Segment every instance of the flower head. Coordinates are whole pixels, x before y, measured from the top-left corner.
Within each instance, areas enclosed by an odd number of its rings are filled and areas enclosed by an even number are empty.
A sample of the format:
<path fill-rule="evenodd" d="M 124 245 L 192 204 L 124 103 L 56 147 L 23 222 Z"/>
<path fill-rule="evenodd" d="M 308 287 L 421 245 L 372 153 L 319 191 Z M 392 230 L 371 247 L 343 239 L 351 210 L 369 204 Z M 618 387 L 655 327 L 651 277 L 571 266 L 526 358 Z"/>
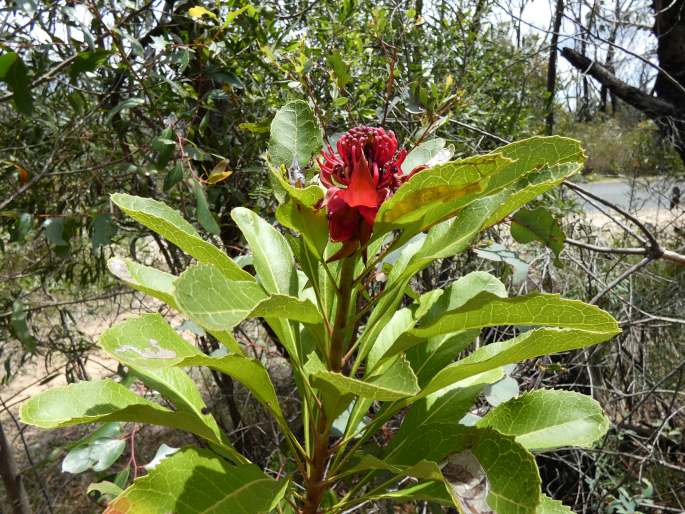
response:
<path fill-rule="evenodd" d="M 398 150 L 398 142 L 393 132 L 379 128 L 360 126 L 352 129 L 341 136 L 337 143 L 337 155 L 329 144 L 328 151 L 322 151 L 322 158 L 319 162 L 321 182 L 327 189 L 324 205 L 328 208 L 329 232 L 332 240 L 345 242 L 357 240 L 363 244 L 369 239 L 377 211 L 381 205 L 411 174 L 403 174 L 401 166 L 407 154 L 405 149 Z"/>

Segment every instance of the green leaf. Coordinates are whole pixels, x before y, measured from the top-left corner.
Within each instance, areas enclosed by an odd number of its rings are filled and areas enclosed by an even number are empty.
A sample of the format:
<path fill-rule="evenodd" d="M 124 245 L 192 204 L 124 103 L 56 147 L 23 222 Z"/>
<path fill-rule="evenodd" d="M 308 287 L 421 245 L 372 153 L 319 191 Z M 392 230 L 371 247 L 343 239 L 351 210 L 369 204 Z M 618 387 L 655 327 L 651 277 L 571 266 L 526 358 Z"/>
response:
<path fill-rule="evenodd" d="M 364 381 L 327 370 L 318 370 L 311 374 L 314 386 L 323 382 L 333 387 L 342 395 L 354 395 L 364 398 L 379 401 L 392 401 L 415 395 L 419 390 L 416 378 L 407 361 L 403 359 L 399 359 L 381 375 L 368 378 Z"/>
<path fill-rule="evenodd" d="M 294 262 L 294 257 L 291 249 L 283 235 L 265 220 L 252 211 L 246 208 L 238 207 L 231 210 L 231 216 L 238 226 L 248 243 L 254 258 L 254 266 L 261 284 L 268 293 L 278 293 L 296 297 L 299 291 L 297 274 Z"/>
<path fill-rule="evenodd" d="M 296 161 L 300 166 L 305 166 L 313 155 L 321 149 L 323 143 L 321 131 L 315 118 L 307 103 L 301 100 L 290 101 L 277 112 L 271 124 L 271 135 L 269 147 L 269 152 L 272 164 L 278 168 L 282 165 L 289 167 Z"/>
<path fill-rule="evenodd" d="M 22 213 L 15 221 L 12 228 L 10 240 L 13 242 L 24 242 L 32 227 L 34 218 L 32 214 L 28 213 Z"/>
<path fill-rule="evenodd" d="M 441 154 L 445 148 L 445 140 L 442 138 L 435 138 L 423 142 L 414 148 L 406 157 L 401 166 L 402 170 L 405 174 L 410 172 L 418 166 L 427 164 L 432 159 Z"/>
<path fill-rule="evenodd" d="M 581 171 L 582 167 L 582 162 L 571 162 L 552 166 L 531 172 L 513 184 L 499 192 L 500 206 L 487 221 L 486 226 L 491 226 L 499 222 L 518 209 L 547 191 L 557 186 L 567 179 Z"/>
<path fill-rule="evenodd" d="M 109 505 L 104 514 L 140 514 L 163 513 L 186 514 L 233 513 L 256 514 L 270 512 L 280 500 L 288 482 L 272 480 L 253 464 L 234 466 L 216 456 L 211 451 L 192 448 L 185 448 L 164 460 L 145 476 L 138 479 Z"/>
<path fill-rule="evenodd" d="M 240 280 L 247 281 L 254 280 L 254 277 L 240 268 L 230 257 L 210 243 L 203 240 L 193 226 L 184 219 L 179 212 L 156 200 L 118 193 L 111 196 L 112 201 L 128 215 L 145 226 L 154 231 L 192 256 L 200 262 L 214 265 L 230 280 Z"/>
<path fill-rule="evenodd" d="M 197 423 L 205 425 L 219 440 L 224 439 L 224 435 L 220 429 L 215 419 L 211 414 L 207 414 L 208 409 L 198 388 L 186 372 L 181 369 L 175 368 L 158 367 L 153 365 L 148 365 L 141 361 L 137 364 L 118 355 L 112 355 L 115 359 L 128 365 L 132 374 L 143 382 L 149 388 L 157 391 L 174 404 L 175 410 L 183 412 L 195 417 Z"/>
<path fill-rule="evenodd" d="M 537 390 L 508 401 L 496 407 L 480 420 L 477 427 L 490 427 L 501 433 L 514 436 L 521 445 L 532 450 L 548 450 L 565 446 L 590 447 L 607 432 L 610 423 L 603 413 L 601 406 L 591 397 L 571 391 L 553 390 Z"/>
<path fill-rule="evenodd" d="M 150 296 L 160 300 L 179 312 L 184 312 L 176 303 L 174 283 L 178 277 L 162 271 L 138 263 L 129 259 L 119 258 L 113 258 L 108 261 L 108 267 L 112 274 L 129 286 Z M 225 330 L 212 330 L 208 331 L 234 353 L 242 354 L 242 350 L 232 334 Z"/>
<path fill-rule="evenodd" d="M 500 379 L 504 374 L 499 368 L 471 378 L 423 398 L 414 404 L 404 418 L 400 428 L 388 445 L 384 453 L 384 459 L 389 462 L 399 462 L 408 463 L 413 460 L 414 450 L 411 443 L 415 433 L 423 433 L 433 425 L 451 423 L 456 426 L 458 422 L 472 407 L 476 398 L 484 387 Z"/>
<path fill-rule="evenodd" d="M 208 232 L 215 235 L 220 235 L 220 228 L 213 214 L 210 212 L 208 203 L 203 188 L 197 183 L 194 188 L 196 199 L 196 209 L 198 221 L 203 228 Z"/>
<path fill-rule="evenodd" d="M 0 55 L 0 80 L 6 80 L 16 62 L 19 58 L 15 52 L 7 52 Z"/>
<path fill-rule="evenodd" d="M 598 307 L 575 300 L 561 299 L 559 295 L 538 293 L 510 298 L 502 298 L 485 291 L 458 308 L 441 313 L 438 311 L 427 314 L 417 327 L 409 332 L 416 336 L 425 338 L 468 329 L 502 325 L 518 325 L 549 326 L 573 328 L 614 335 L 620 332 L 617 321 L 609 314 Z"/>
<path fill-rule="evenodd" d="M 165 176 L 164 180 L 163 187 L 164 192 L 167 192 L 173 188 L 174 186 L 182 181 L 184 177 L 183 169 L 183 165 L 181 161 L 177 161 L 173 168 L 170 169 Z"/>
<path fill-rule="evenodd" d="M 10 320 L 11 333 L 20 341 L 24 350 L 29 353 L 34 353 L 38 346 L 38 342 L 32 334 L 27 323 L 27 309 L 21 300 L 15 300 L 12 305 L 12 310 Z"/>
<path fill-rule="evenodd" d="M 455 382 L 491 369 L 544 355 L 576 349 L 606 341 L 621 331 L 597 331 L 567 328 L 544 328 L 529 331 L 509 340 L 490 344 L 482 347 L 466 358 L 445 368 L 436 375 L 422 391 L 420 395 L 425 395 L 443 388 Z"/>
<path fill-rule="evenodd" d="M 107 423 L 82 440 L 68 452 L 62 462 L 61 471 L 74 474 L 78 474 L 90 469 L 97 472 L 106 470 L 116 462 L 123 452 L 126 446 L 126 440 L 121 436 L 121 423 Z"/>
<path fill-rule="evenodd" d="M 176 304 L 174 296 L 174 281 L 177 277 L 168 273 L 138 263 L 130 259 L 115 257 L 108 260 L 107 264 L 110 271 L 113 275 L 131 287 L 148 295 L 161 300 L 176 310 L 180 310 Z"/>
<path fill-rule="evenodd" d="M 424 342 L 412 347 L 405 353 L 417 377 L 419 385 L 423 388 L 435 374 L 449 364 L 453 362 L 458 355 L 472 343 L 479 336 L 479 330 L 471 330 L 430 338 Z"/>
<path fill-rule="evenodd" d="M 400 275 L 402 281 L 408 279 L 421 269 L 437 259 L 455 256 L 467 249 L 474 239 L 484 228 L 486 221 L 502 202 L 495 194 L 475 200 L 460 212 L 459 216 L 433 226 L 428 232 L 420 248 L 414 255 L 409 263 Z M 395 277 L 389 276 L 388 282 Z"/>
<path fill-rule="evenodd" d="M 411 309 L 407 308 L 403 308 L 395 312 L 386 325 L 384 324 L 368 354 L 367 361 L 367 366 L 371 369 L 375 369 L 376 366 L 386 354 L 401 335 L 410 329 L 414 327 L 415 323 L 414 315 Z"/>
<path fill-rule="evenodd" d="M 372 312 L 365 329 L 360 338 L 360 355 L 366 355 L 381 330 L 396 310 L 413 275 L 436 259 L 454 256 L 465 250 L 480 231 L 486 219 L 499 206 L 499 200 L 492 196 L 476 200 L 462 211 L 458 217 L 448 220 L 433 227 L 426 236 L 416 236 L 406 244 L 388 276 L 386 290 Z"/>
<path fill-rule="evenodd" d="M 118 104 L 114 108 L 110 110 L 104 122 L 105 125 L 110 123 L 111 121 L 116 115 L 125 110 L 129 110 L 144 104 L 145 100 L 142 98 L 129 98 L 122 101 Z"/>
<path fill-rule="evenodd" d="M 369 454 L 362 454 L 357 457 L 349 468 L 345 469 L 343 476 L 355 474 L 363 471 L 376 470 L 380 470 L 389 472 L 394 475 L 404 476 L 408 476 L 424 480 L 443 480 L 443 476 L 437 463 L 426 460 L 422 460 L 411 466 L 402 466 L 390 464 L 384 460 Z"/>
<path fill-rule="evenodd" d="M 281 204 L 276 210 L 276 219 L 284 226 L 302 234 L 312 252 L 320 258 L 323 254 L 328 243 L 329 236 L 326 209 L 316 208 L 323 198 L 324 193 L 321 187 L 317 185 L 312 185 L 305 187 L 293 187 L 283 174 L 283 166 L 279 170 L 270 166 L 270 175 L 276 196 Z"/>
<path fill-rule="evenodd" d="M 339 90 L 344 90 L 347 84 L 351 82 L 352 78 L 349 73 L 349 64 L 344 61 L 337 50 L 325 58 L 328 64 L 332 70 L 336 80 L 336 84 Z"/>
<path fill-rule="evenodd" d="M 374 226 L 374 234 L 379 235 L 390 230 L 412 226 L 411 232 L 415 233 L 453 215 L 459 210 L 477 198 L 485 188 L 489 177 L 506 167 L 512 161 L 499 154 L 488 154 L 489 155 L 476 156 L 435 166 L 418 173 L 400 187 L 392 197 L 384 202 L 378 212 Z"/>
<path fill-rule="evenodd" d="M 100 247 L 109 244 L 114 236 L 116 235 L 117 229 L 113 222 L 112 216 L 109 214 L 97 214 L 93 220 L 91 230 L 92 230 L 91 239 L 92 250 L 94 253 L 98 251 Z"/>
<path fill-rule="evenodd" d="M 253 393 L 255 397 L 271 411 L 282 426 L 287 426 L 279 405 L 277 397 L 267 371 L 260 362 L 240 355 L 231 354 L 221 357 L 213 357 L 205 355 L 175 332 L 159 314 L 148 314 L 119 323 L 102 334 L 98 342 L 100 346 L 117 360 L 136 369 L 140 372 L 163 368 L 197 366 L 205 366 L 228 375 L 240 382 Z M 197 413 L 197 403 L 192 410 Z"/>
<path fill-rule="evenodd" d="M 280 224 L 295 231 L 300 233 L 314 255 L 321 259 L 324 253 L 329 240 L 328 217 L 325 209 L 320 209 L 304 206 L 294 199 L 290 199 L 279 206 L 276 211 L 276 217 Z"/>
<path fill-rule="evenodd" d="M 295 199 L 302 205 L 308 207 L 313 207 L 320 203 L 324 196 L 324 191 L 322 187 L 316 184 L 303 187 L 298 187 L 291 185 L 288 179 L 285 175 L 285 167 L 276 168 L 272 166 L 269 167 L 270 176 L 276 195 L 281 202 L 286 201 L 283 197 Z"/>
<path fill-rule="evenodd" d="M 542 494 L 540 499 L 540 503 L 537 508 L 536 514 L 573 514 L 573 511 L 568 507 L 564 505 L 559 501 L 552 499 L 546 495 Z"/>
<path fill-rule="evenodd" d="M 27 116 L 31 116 L 33 109 L 33 101 L 31 95 L 31 82 L 28 75 L 28 70 L 19 55 L 14 52 L 6 52 L 0 56 L 0 80 L 4 81 L 13 95 L 13 102 L 17 111 Z"/>
<path fill-rule="evenodd" d="M 570 163 L 577 167 L 586 159 L 579 141 L 561 136 L 535 136 L 530 138 L 508 144 L 495 150 L 495 151 L 514 161 L 491 179 L 488 185 L 488 191 L 495 191 L 516 181 L 528 174 L 540 170 L 547 166 L 551 167 L 558 164 Z"/>
<path fill-rule="evenodd" d="M 429 302 L 417 309 L 411 322 L 407 322 L 402 328 L 402 333 L 396 336 L 391 347 L 386 348 L 386 341 L 382 338 L 383 334 L 393 327 L 392 320 L 383 329 L 369 355 L 371 364 L 371 358 L 375 351 L 384 351 L 384 358 L 388 358 L 405 351 L 416 345 L 420 344 L 432 336 L 427 337 L 412 330 L 418 321 L 423 325 L 428 324 L 441 316 L 447 311 L 452 311 L 465 304 L 471 299 L 486 292 L 497 297 L 506 297 L 507 293 L 504 285 L 492 275 L 484 272 L 472 272 L 452 283 L 445 291 L 439 290 L 433 291 Z M 458 332 L 463 333 L 470 326 L 453 331 L 441 333 L 435 335 L 443 335 Z M 470 341 L 474 337 L 468 332 L 465 337 Z M 426 298 L 430 294 L 424 294 L 421 298 Z"/>
<path fill-rule="evenodd" d="M 513 238 L 518 242 L 524 244 L 536 241 L 540 241 L 554 252 L 556 258 L 556 262 L 559 263 L 559 255 L 563 248 L 565 240 L 565 235 L 558 221 L 551 214 L 548 210 L 542 207 L 533 209 L 521 208 L 514 216 L 511 223 L 511 233 Z"/>
<path fill-rule="evenodd" d="M 58 217 L 56 218 L 50 218 L 44 221 L 43 225 L 45 232 L 46 239 L 52 244 L 57 247 L 64 246 L 68 246 L 68 242 L 64 239 L 65 217 Z"/>
<path fill-rule="evenodd" d="M 462 307 L 474 298 L 484 293 L 488 293 L 493 298 L 507 298 L 507 289 L 502 282 L 494 276 L 486 272 L 480 271 L 474 271 L 459 278 L 448 286 L 426 314 L 420 321 L 424 324 L 429 324 L 434 321 L 446 312 L 455 310 Z"/>
<path fill-rule="evenodd" d="M 50 389 L 32 397 L 21 407 L 21 422 L 42 428 L 60 428 L 80 424 L 116 421 L 147 423 L 175 428 L 193 433 L 215 444 L 225 446 L 225 442 L 221 440 L 206 426 L 198 423 L 196 417 L 184 412 L 174 412 L 137 395 L 122 385 L 106 378 L 102 380 L 76 383 Z"/>
<path fill-rule="evenodd" d="M 214 330 L 225 330 L 233 327 L 249 317 L 262 317 L 291 319 L 307 323 L 321 323 L 321 316 L 316 308 L 310 301 L 279 294 L 268 296 L 259 285 L 253 282 L 231 281 L 224 278 L 213 266 L 197 265 L 187 269 L 175 283 L 175 297 L 181 310 L 203 327 Z"/>
<path fill-rule="evenodd" d="M 170 127 L 166 127 L 160 134 L 159 136 L 152 141 L 151 146 L 157 153 L 157 157 L 155 163 L 155 167 L 159 170 L 163 170 L 173 156 L 176 145 L 174 130 Z M 176 164 L 181 167 L 181 178 L 182 176 L 182 164 L 180 161 Z M 167 180 L 165 177 L 165 187 Z"/>
<path fill-rule="evenodd" d="M 72 80 L 74 80 L 82 73 L 95 71 L 99 67 L 106 63 L 112 52 L 105 49 L 95 49 L 97 50 L 92 50 L 80 52 L 72 62 L 69 68 L 69 75 Z"/>
<path fill-rule="evenodd" d="M 461 498 L 467 496 L 482 509 L 489 507 L 499 514 L 534 514 L 540 500 L 540 478 L 534 457 L 512 438 L 492 430 L 460 426 L 453 423 L 435 423 L 411 434 L 405 446 L 407 451 L 385 459 L 390 464 L 411 465 L 422 459 L 439 462 L 447 458 L 447 462 L 442 471 L 449 485 L 450 492 L 462 509 L 466 506 Z M 486 480 L 488 485 L 484 488 L 474 487 Z M 483 497 L 473 497 L 480 490 Z"/>
<path fill-rule="evenodd" d="M 96 492 L 103 496 L 115 497 L 122 493 L 123 489 L 117 485 L 111 482 L 107 481 L 102 481 L 95 483 L 91 483 L 86 490 L 87 494 L 92 492 Z"/>

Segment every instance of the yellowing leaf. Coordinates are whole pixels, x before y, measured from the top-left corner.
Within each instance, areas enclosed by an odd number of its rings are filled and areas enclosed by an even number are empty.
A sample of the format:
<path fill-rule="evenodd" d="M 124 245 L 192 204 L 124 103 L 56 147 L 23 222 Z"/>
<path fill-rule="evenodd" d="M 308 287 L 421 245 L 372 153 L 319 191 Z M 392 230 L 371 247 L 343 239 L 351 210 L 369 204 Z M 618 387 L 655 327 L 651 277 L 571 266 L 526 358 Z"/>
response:
<path fill-rule="evenodd" d="M 216 165 L 208 176 L 205 182 L 206 184 L 213 185 L 218 183 L 229 178 L 233 174 L 233 170 L 228 170 L 229 160 L 224 159 L 217 163 Z"/>
<path fill-rule="evenodd" d="M 201 18 L 206 15 L 216 20 L 216 15 L 204 7 L 202 6 L 194 6 L 188 10 L 189 17 L 196 19 Z"/>

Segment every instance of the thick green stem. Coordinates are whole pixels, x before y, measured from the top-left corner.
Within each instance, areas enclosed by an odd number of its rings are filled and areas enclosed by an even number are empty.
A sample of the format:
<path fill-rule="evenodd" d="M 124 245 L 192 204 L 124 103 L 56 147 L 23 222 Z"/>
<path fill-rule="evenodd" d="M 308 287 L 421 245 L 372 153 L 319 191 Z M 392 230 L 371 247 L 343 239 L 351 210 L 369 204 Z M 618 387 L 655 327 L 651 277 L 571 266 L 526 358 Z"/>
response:
<path fill-rule="evenodd" d="M 354 255 L 344 259 L 341 264 L 339 287 L 339 293 L 333 330 L 331 338 L 329 361 L 329 369 L 336 372 L 341 371 L 346 348 L 345 347 L 345 337 L 347 326 L 349 321 L 349 310 L 353 289 L 355 261 Z"/>
<path fill-rule="evenodd" d="M 327 483 L 325 479 L 326 468 L 332 449 L 329 445 L 330 433 L 333 420 L 327 417 L 323 408 L 321 408 L 319 414 L 313 439 L 314 447 L 305 483 L 307 492 L 301 514 L 317 514 Z M 349 331 L 350 316 L 349 311 L 354 285 L 355 256 L 350 256 L 342 260 L 338 286 L 338 298 L 334 322 L 330 342 L 328 360 L 328 369 L 339 373 L 342 369 L 346 346 L 346 335 Z"/>

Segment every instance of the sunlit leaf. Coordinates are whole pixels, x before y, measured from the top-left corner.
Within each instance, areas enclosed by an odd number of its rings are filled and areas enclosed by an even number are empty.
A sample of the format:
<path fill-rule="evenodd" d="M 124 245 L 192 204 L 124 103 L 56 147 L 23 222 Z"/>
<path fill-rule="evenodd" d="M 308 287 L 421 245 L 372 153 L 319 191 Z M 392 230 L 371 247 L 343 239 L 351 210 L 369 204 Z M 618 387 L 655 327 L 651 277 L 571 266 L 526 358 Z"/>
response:
<path fill-rule="evenodd" d="M 203 6 L 193 6 L 188 11 L 188 15 L 192 18 L 202 18 L 203 16 L 207 16 L 214 19 L 217 19 L 216 15 Z"/>
<path fill-rule="evenodd" d="M 539 390 L 524 394 L 520 397 L 508 401 L 491 410 L 477 425 L 481 427 L 491 427 L 501 433 L 514 436 L 518 442 L 528 449 L 537 450 L 547 450 L 566 446 L 589 447 L 604 435 L 609 427 L 609 421 L 604 414 L 600 405 L 591 397 L 571 391 L 551 390 Z"/>
<path fill-rule="evenodd" d="M 145 476 L 138 479 L 113 501 L 109 505 L 104 514 L 147 514 L 161 512 L 172 512 L 176 514 L 227 513 L 243 513 L 257 514 L 270 512 L 282 497 L 286 482 L 280 482 L 268 477 L 255 464 L 232 465 L 207 450 L 186 448 L 165 459 Z"/>
<path fill-rule="evenodd" d="M 134 219 L 176 245 L 201 262 L 215 265 L 229 280 L 253 280 L 253 276 L 240 268 L 230 257 L 213 245 L 203 240 L 195 228 L 183 218 L 181 214 L 163 203 L 150 198 L 145 198 L 118 193 L 111 196 L 112 201 L 126 213 Z"/>

